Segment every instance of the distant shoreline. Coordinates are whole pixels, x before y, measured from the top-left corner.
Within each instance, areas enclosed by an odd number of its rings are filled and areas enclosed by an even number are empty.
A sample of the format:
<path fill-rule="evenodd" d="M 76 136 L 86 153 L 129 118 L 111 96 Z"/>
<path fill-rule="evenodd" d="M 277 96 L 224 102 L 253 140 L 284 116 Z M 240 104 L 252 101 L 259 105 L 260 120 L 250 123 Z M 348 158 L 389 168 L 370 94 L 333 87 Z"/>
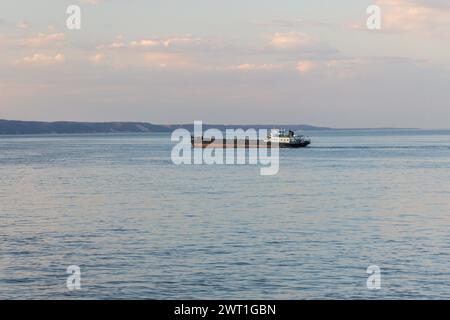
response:
<path fill-rule="evenodd" d="M 182 128 L 193 131 L 193 124 L 180 124 L 162 125 L 143 122 L 85 122 L 63 121 L 50 122 L 36 121 L 4 120 L 0 119 L 0 135 L 22 135 L 45 134 L 97 134 L 120 133 L 160 133 L 171 132 L 176 129 Z M 315 126 L 303 124 L 295 125 L 291 124 L 287 125 L 273 124 L 258 125 L 254 124 L 253 125 L 203 124 L 204 131 L 210 128 L 215 128 L 221 130 L 225 130 L 229 128 L 241 128 L 246 130 L 250 128 L 261 129 L 268 129 L 276 127 L 280 127 L 294 131 L 316 131 L 339 130 L 353 131 L 370 130 L 421 130 L 417 128 L 336 128 Z"/>

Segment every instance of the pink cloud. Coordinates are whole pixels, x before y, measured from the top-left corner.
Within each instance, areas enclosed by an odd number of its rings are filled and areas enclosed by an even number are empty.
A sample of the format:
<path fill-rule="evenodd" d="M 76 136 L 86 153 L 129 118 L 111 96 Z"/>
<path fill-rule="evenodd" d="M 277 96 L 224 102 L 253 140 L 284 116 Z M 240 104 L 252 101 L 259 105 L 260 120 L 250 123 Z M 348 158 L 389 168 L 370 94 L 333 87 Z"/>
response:
<path fill-rule="evenodd" d="M 65 40 L 65 36 L 64 33 L 52 33 L 50 34 L 40 33 L 36 35 L 36 36 L 24 39 L 20 41 L 20 44 L 27 46 L 35 46 L 33 47 L 42 46 L 47 46 L 52 43 L 56 43 L 61 42 Z"/>
<path fill-rule="evenodd" d="M 40 53 L 36 53 L 31 56 L 27 56 L 21 59 L 17 60 L 16 61 L 17 64 L 28 65 L 47 65 L 60 64 L 65 62 L 65 58 L 64 54 L 59 53 L 53 56 Z"/>
<path fill-rule="evenodd" d="M 267 70 L 271 70 L 278 69 L 282 67 L 282 65 L 278 64 L 255 64 L 243 63 L 245 64 L 240 64 L 236 66 L 233 66 L 229 69 L 233 69 L 243 71 L 248 71 Z"/>
<path fill-rule="evenodd" d="M 375 3 L 381 8 L 383 21 L 382 28 L 389 30 L 400 31 L 415 31 L 424 32 L 431 31 L 434 29 L 443 27 L 448 28 L 450 27 L 450 11 L 448 7 L 434 5 L 432 1 L 398 0 L 376 0 Z"/>
<path fill-rule="evenodd" d="M 292 49 L 302 47 L 306 47 L 314 44 L 314 40 L 308 35 L 301 33 L 291 32 L 286 33 L 275 33 L 272 37 L 270 42 L 273 47 L 281 49 Z"/>
<path fill-rule="evenodd" d="M 307 73 L 313 70 L 317 65 L 317 63 L 313 61 L 309 61 L 307 60 L 305 61 L 299 61 L 297 64 L 296 68 L 301 74 Z"/>
<path fill-rule="evenodd" d="M 100 63 L 104 60 L 105 56 L 103 53 L 98 53 L 94 55 L 89 58 L 89 61 L 94 64 L 96 64 Z"/>
<path fill-rule="evenodd" d="M 160 45 L 160 42 L 156 40 L 148 39 L 142 39 L 144 40 L 139 40 L 131 41 L 130 43 L 130 47 L 134 48 L 139 47 L 156 47 Z"/>
<path fill-rule="evenodd" d="M 122 36 L 118 36 L 116 40 L 109 44 L 97 46 L 98 49 L 106 49 L 129 48 L 133 49 L 144 48 L 169 48 L 179 46 L 185 46 L 197 44 L 203 41 L 201 40 L 203 39 L 195 38 L 189 35 L 180 37 L 158 38 L 148 38 L 133 40 L 127 43 L 123 40 Z"/>

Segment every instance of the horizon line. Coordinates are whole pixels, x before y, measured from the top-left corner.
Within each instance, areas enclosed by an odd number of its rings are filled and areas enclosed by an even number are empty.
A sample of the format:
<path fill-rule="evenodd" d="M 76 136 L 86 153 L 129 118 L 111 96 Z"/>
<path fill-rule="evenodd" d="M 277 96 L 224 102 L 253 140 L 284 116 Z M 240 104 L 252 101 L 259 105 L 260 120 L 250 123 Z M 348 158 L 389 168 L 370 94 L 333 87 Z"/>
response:
<path fill-rule="evenodd" d="M 304 126 L 327 130 L 450 130 L 450 128 L 435 128 L 391 126 L 369 127 L 337 127 L 325 125 L 319 125 L 304 123 L 228 123 L 205 123 L 203 120 L 203 125 L 210 127 L 213 126 L 264 126 Z M 52 123 L 76 123 L 80 124 L 84 123 L 89 124 L 123 123 L 138 123 L 154 125 L 163 127 L 184 126 L 194 125 L 194 121 L 201 121 L 199 120 L 193 120 L 192 122 L 166 123 L 157 123 L 148 121 L 120 120 L 103 120 L 99 121 L 91 120 L 87 121 L 71 120 L 28 120 L 6 119 L 0 118 L 0 121 L 17 122 L 34 122 L 51 124 Z"/>

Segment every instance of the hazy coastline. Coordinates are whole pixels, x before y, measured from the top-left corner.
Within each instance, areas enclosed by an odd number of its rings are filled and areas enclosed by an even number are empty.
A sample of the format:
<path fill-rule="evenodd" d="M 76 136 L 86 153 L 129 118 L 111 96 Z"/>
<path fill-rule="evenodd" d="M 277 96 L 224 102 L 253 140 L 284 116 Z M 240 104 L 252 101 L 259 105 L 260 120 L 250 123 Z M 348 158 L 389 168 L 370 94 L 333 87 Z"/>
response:
<path fill-rule="evenodd" d="M 193 131 L 193 124 L 156 124 L 145 122 L 87 122 L 65 121 L 48 122 L 42 121 L 32 121 L 8 120 L 0 119 L 0 135 L 18 135 L 41 134 L 87 134 L 110 133 L 159 133 L 170 132 L 178 128 L 183 128 Z M 208 124 L 204 124 L 203 129 L 215 128 L 220 130 L 224 130 L 228 128 L 235 128 L 250 129 L 248 128 L 263 129 L 280 127 L 295 131 L 303 130 L 301 131 L 344 130 L 417 130 L 420 128 L 393 128 L 389 127 L 377 128 L 336 128 L 310 125 L 306 124 Z"/>

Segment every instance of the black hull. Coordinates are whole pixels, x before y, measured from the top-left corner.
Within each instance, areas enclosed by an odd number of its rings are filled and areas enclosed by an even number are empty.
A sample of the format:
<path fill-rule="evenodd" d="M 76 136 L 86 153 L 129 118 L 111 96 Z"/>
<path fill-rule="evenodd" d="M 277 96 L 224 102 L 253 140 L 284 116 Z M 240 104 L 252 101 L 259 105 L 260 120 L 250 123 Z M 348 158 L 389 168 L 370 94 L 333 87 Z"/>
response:
<path fill-rule="evenodd" d="M 209 147 L 218 148 L 271 148 L 273 144 L 261 141 L 249 140 L 225 140 L 227 139 L 219 140 L 214 140 L 194 139 L 192 136 L 191 141 L 192 147 L 197 148 L 205 148 Z M 308 141 L 303 141 L 298 143 L 279 143 L 278 146 L 280 148 L 290 149 L 305 148 L 312 142 Z"/>
<path fill-rule="evenodd" d="M 279 147 L 282 148 L 304 148 L 308 146 L 311 142 L 309 141 L 304 141 L 304 142 L 293 144 L 280 144 Z"/>

